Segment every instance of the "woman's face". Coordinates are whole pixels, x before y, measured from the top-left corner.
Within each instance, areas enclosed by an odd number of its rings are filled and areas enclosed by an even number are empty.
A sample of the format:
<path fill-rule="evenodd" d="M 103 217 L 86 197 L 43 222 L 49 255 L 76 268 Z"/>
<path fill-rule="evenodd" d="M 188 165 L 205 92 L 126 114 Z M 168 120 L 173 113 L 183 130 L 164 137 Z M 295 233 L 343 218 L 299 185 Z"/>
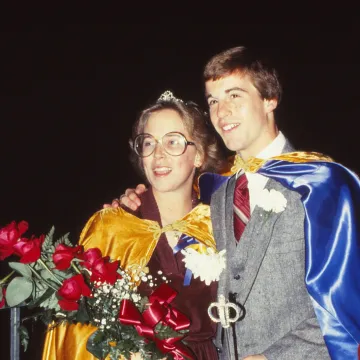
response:
<path fill-rule="evenodd" d="M 191 191 L 195 172 L 195 167 L 201 166 L 200 156 L 197 152 L 196 146 L 188 145 L 184 153 L 179 156 L 173 156 L 166 153 L 161 144 L 157 143 L 154 152 L 149 156 L 142 159 L 145 175 L 155 191 L 162 192 L 166 192 Z M 188 133 L 180 116 L 175 110 L 169 109 L 165 109 L 153 113 L 148 119 L 144 129 L 144 133 L 151 134 L 156 140 L 160 140 L 166 134 L 172 132 L 181 132 L 189 142 L 193 140 Z"/>

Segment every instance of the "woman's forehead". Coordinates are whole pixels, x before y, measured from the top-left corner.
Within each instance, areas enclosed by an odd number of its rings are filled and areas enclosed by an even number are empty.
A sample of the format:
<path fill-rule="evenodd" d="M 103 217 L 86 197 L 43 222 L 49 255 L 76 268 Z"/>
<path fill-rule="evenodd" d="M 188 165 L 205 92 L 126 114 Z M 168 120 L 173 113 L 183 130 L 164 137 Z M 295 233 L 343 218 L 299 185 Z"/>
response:
<path fill-rule="evenodd" d="M 188 134 L 182 118 L 178 112 L 174 110 L 170 109 L 162 109 L 164 110 L 157 111 L 151 114 L 148 119 L 146 123 L 144 128 L 144 132 L 149 133 L 155 136 L 162 136 L 170 132 L 180 132 L 187 136 Z"/>

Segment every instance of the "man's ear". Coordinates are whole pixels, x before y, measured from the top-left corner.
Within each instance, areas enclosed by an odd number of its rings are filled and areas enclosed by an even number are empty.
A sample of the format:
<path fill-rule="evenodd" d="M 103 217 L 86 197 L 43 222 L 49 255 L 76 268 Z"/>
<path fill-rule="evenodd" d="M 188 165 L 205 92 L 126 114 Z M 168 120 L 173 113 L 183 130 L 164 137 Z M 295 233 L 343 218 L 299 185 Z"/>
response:
<path fill-rule="evenodd" d="M 278 103 L 277 99 L 265 99 L 264 102 L 265 109 L 266 113 L 268 113 L 273 112 L 276 108 L 278 104 Z"/>

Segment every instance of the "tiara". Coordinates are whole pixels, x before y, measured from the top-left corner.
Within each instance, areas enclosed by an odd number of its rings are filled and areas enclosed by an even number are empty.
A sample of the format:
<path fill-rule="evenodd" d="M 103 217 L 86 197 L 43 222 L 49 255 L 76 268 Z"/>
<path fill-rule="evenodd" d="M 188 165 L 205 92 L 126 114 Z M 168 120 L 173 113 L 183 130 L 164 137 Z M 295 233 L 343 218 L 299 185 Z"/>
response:
<path fill-rule="evenodd" d="M 175 97 L 171 91 L 167 90 L 168 91 L 163 92 L 159 98 L 158 98 L 157 102 L 164 101 L 175 101 L 182 102 L 184 101 L 180 99 Z"/>

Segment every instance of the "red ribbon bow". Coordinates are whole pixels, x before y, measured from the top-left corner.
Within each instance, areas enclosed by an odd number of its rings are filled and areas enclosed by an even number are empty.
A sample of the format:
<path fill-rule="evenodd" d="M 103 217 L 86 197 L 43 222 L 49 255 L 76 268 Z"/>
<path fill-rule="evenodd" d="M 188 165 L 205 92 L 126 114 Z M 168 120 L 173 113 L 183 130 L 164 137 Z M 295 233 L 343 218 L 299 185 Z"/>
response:
<path fill-rule="evenodd" d="M 141 314 L 137 308 L 131 300 L 122 300 L 120 305 L 119 318 L 120 322 L 125 325 L 134 325 L 139 335 L 155 342 L 160 351 L 171 354 L 175 360 L 181 360 L 185 359 L 183 355 L 190 359 L 194 359 L 187 348 L 179 341 L 183 336 L 165 339 L 164 340 L 156 338 L 156 334 L 154 330 L 155 326 L 160 322 L 169 326 L 176 331 L 187 329 L 190 325 L 190 320 L 183 314 L 169 305 L 176 296 L 176 291 L 166 284 L 162 284 L 159 288 L 155 290 L 149 298 L 150 306 Z"/>

